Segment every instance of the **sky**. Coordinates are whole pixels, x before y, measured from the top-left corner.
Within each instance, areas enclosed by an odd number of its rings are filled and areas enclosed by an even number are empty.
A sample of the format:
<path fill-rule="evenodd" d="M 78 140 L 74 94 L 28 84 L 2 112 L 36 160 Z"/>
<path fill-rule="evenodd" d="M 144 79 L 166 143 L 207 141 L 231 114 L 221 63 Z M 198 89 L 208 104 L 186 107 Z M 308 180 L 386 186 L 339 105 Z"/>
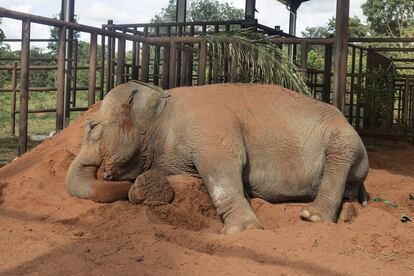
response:
<path fill-rule="evenodd" d="M 113 19 L 115 23 L 147 23 L 153 16 L 161 11 L 161 9 L 167 5 L 168 0 L 118 0 L 114 1 L 106 0 L 77 0 L 75 3 L 75 13 L 79 18 L 78 23 L 99 27 L 107 22 L 108 19 Z M 335 16 L 336 10 L 336 0 L 311 0 L 311 1 L 303 3 L 298 12 L 297 30 L 298 36 L 307 27 L 320 26 L 325 25 L 329 18 Z M 256 8 L 258 11 L 256 17 L 260 23 L 271 27 L 280 26 L 282 30 L 288 32 L 289 13 L 285 7 L 276 0 L 256 0 Z M 59 13 L 60 10 L 61 0 L 0 0 L 0 7 L 43 16 L 51 17 Z M 20 21 L 8 19 L 3 19 L 2 29 L 5 33 L 7 38 L 18 38 L 21 34 L 21 25 Z M 49 38 L 49 27 L 37 24 L 32 24 L 31 31 L 32 38 Z M 350 0 L 351 5 L 350 10 L 350 16 L 356 15 L 364 20 L 360 6 L 367 0 Z M 219 2 L 227 2 L 233 4 L 233 6 L 244 9 L 245 4 L 245 0 L 219 0 Z M 18 43 L 11 44 L 13 49 L 21 48 Z M 80 37 L 88 40 L 88 35 L 84 34 Z"/>

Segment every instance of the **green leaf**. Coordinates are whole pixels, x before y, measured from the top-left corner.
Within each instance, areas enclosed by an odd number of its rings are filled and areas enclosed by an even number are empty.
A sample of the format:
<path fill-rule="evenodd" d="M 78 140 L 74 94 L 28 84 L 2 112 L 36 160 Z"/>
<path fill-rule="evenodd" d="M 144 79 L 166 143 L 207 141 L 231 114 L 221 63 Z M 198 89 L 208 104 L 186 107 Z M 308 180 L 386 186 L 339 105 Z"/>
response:
<path fill-rule="evenodd" d="M 241 82 L 277 84 L 282 86 L 299 92 L 306 95 L 311 95 L 300 70 L 283 55 L 281 49 L 270 41 L 268 36 L 261 34 L 255 33 L 248 29 L 236 32 L 224 32 L 212 35 L 207 35 L 203 36 L 207 43 L 212 46 L 213 53 L 218 59 L 220 64 L 223 65 L 225 61 L 229 61 L 230 66 L 227 72 L 224 72 L 224 66 L 219 66 L 221 75 L 228 75 L 235 74 L 235 81 Z"/>

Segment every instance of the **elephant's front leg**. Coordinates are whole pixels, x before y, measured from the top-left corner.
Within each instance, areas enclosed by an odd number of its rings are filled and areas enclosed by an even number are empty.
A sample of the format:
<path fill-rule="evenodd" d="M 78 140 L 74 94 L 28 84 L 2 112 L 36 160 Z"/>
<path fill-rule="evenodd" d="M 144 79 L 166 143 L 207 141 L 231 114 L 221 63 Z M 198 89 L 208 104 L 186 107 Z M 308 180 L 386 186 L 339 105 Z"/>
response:
<path fill-rule="evenodd" d="M 197 162 L 197 168 L 201 175 L 207 187 L 211 199 L 215 207 L 217 212 L 221 217 L 224 223 L 224 226 L 221 232 L 225 234 L 237 233 L 247 229 L 263 229 L 244 194 L 242 179 L 242 163 L 237 161 L 240 158 L 224 158 L 218 154 L 216 158 L 206 158 L 210 161 L 201 161 Z"/>

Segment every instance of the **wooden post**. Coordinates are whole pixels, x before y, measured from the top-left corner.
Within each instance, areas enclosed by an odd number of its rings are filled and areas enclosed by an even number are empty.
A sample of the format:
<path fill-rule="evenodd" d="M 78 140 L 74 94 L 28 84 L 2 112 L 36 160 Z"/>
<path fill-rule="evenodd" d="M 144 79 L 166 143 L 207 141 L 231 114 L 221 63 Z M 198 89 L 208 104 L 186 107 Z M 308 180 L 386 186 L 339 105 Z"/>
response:
<path fill-rule="evenodd" d="M 111 57 L 112 51 L 112 37 L 108 36 L 108 47 L 107 62 L 106 81 L 106 93 L 108 93 L 110 91 L 111 87 L 111 83 L 112 65 L 112 61 Z M 108 20 L 108 25 L 113 23 L 112 20 Z"/>
<path fill-rule="evenodd" d="M 177 46 L 175 41 L 171 41 L 170 43 L 169 66 L 169 88 L 173 88 L 176 87 L 176 66 L 177 50 Z"/>
<path fill-rule="evenodd" d="M 20 102 L 19 125 L 19 144 L 18 155 L 21 155 L 27 151 L 27 143 L 28 121 L 28 117 L 29 77 L 30 51 L 30 20 L 27 19 L 22 21 L 22 35 L 21 58 L 20 97 Z"/>
<path fill-rule="evenodd" d="M 205 77 L 206 63 L 207 49 L 207 45 L 205 41 L 204 41 L 200 43 L 198 69 L 198 85 L 204 85 L 205 83 Z"/>
<path fill-rule="evenodd" d="M 409 117 L 408 119 L 409 109 L 409 97 L 410 91 L 411 77 L 407 75 L 406 79 L 404 95 L 403 106 L 403 111 L 402 120 L 404 124 L 408 125 Z"/>
<path fill-rule="evenodd" d="M 169 70 L 170 52 L 170 47 L 166 45 L 164 46 L 163 55 L 163 63 L 162 70 L 163 74 L 162 83 L 162 88 L 164 89 L 168 89 L 169 87 Z"/>
<path fill-rule="evenodd" d="M 132 78 L 133 80 L 137 80 L 138 78 L 138 69 L 139 61 L 138 63 L 139 51 L 139 44 L 141 43 L 133 41 L 132 48 Z M 133 32 L 134 35 L 138 34 L 137 33 L 137 27 L 134 27 Z"/>
<path fill-rule="evenodd" d="M 11 135 L 14 136 L 15 136 L 16 115 L 16 97 L 17 77 L 17 62 L 13 62 L 12 75 L 12 90 L 11 109 Z"/>
<path fill-rule="evenodd" d="M 357 99 L 356 106 L 356 119 L 355 128 L 358 130 L 360 127 L 360 116 L 361 102 L 360 104 L 361 98 L 361 94 L 363 75 L 363 49 L 360 49 L 359 56 L 358 78 L 357 87 Z"/>
<path fill-rule="evenodd" d="M 355 72 L 356 54 L 356 48 L 354 47 L 352 47 L 352 51 L 351 70 L 351 77 L 350 92 L 349 111 L 349 116 L 348 120 L 351 125 L 353 124 L 353 120 L 354 102 L 354 96 L 355 78 Z"/>
<path fill-rule="evenodd" d="M 111 37 L 111 45 L 110 62 L 110 85 L 109 90 L 110 90 L 114 88 L 114 83 L 115 83 L 114 79 L 115 75 L 115 55 L 116 41 L 115 37 Z"/>
<path fill-rule="evenodd" d="M 61 27 L 59 31 L 58 59 L 58 70 L 57 72 L 58 76 L 57 85 L 56 119 L 56 131 L 62 130 L 64 125 L 64 100 L 65 92 L 64 94 L 65 86 L 65 50 L 66 46 L 65 39 L 66 33 L 66 27 Z"/>
<path fill-rule="evenodd" d="M 99 99 L 102 100 L 104 96 L 104 82 L 105 74 L 104 76 L 105 60 L 105 36 L 103 35 L 101 35 L 101 54 L 100 59 L 101 57 L 100 72 L 100 94 Z"/>
<path fill-rule="evenodd" d="M 96 76 L 97 48 L 97 34 L 95 33 L 91 33 L 90 38 L 89 60 L 89 76 L 88 97 L 88 107 L 92 106 L 95 102 L 95 94 L 96 80 Z"/>
<path fill-rule="evenodd" d="M 125 39 L 121 38 L 119 39 L 118 40 L 118 48 L 117 57 L 116 76 L 116 85 L 120 85 L 120 84 L 124 83 L 125 63 Z"/>
<path fill-rule="evenodd" d="M 335 60 L 334 83 L 333 104 L 336 107 L 342 112 L 344 112 L 345 98 L 346 85 L 347 69 L 348 47 L 348 36 L 349 14 L 349 8 L 350 0 L 337 0 L 336 26 L 335 45 L 336 49 Z"/>
<path fill-rule="evenodd" d="M 141 81 L 146 82 L 148 82 L 149 78 L 149 71 L 150 51 L 150 45 L 146 43 L 143 43 L 142 50 L 142 56 L 141 75 Z M 148 27 L 145 27 L 144 32 L 145 36 L 149 35 L 148 34 Z"/>
<path fill-rule="evenodd" d="M 210 84 L 212 83 L 213 79 L 212 70 L 213 72 L 213 55 L 212 46 L 214 45 L 208 45 L 207 50 L 207 61 L 208 65 L 207 76 L 207 83 Z"/>
<path fill-rule="evenodd" d="M 187 70 L 189 55 L 189 51 L 187 50 L 183 50 L 181 54 L 182 59 L 181 62 L 181 68 L 180 73 L 181 71 L 180 78 L 180 86 L 186 86 L 187 84 Z"/>
<path fill-rule="evenodd" d="M 327 44 L 329 45 L 325 45 L 324 69 L 324 74 L 323 93 L 322 100 L 327 103 L 330 103 L 330 97 L 331 83 L 332 63 L 332 45 Z"/>
<path fill-rule="evenodd" d="M 302 72 L 302 73 L 305 77 L 306 75 L 308 60 L 308 44 L 306 43 L 301 43 L 301 56 L 300 65 Z"/>
<path fill-rule="evenodd" d="M 160 57 L 160 46 L 156 45 L 155 48 L 155 53 L 153 71 L 153 81 L 154 85 L 158 86 L 159 84 L 159 75 L 160 69 L 159 71 Z M 155 36 L 158 37 L 159 37 L 159 29 L 158 25 L 155 29 Z"/>
<path fill-rule="evenodd" d="M 214 43 L 212 44 L 213 50 L 213 81 L 214 83 L 218 83 L 219 73 L 219 57 L 218 52 L 219 46 L 218 48 L 218 43 Z"/>
<path fill-rule="evenodd" d="M 410 90 L 411 94 L 411 105 L 410 110 L 411 110 L 410 127 L 413 128 L 414 128 L 414 91 L 412 86 Z"/>

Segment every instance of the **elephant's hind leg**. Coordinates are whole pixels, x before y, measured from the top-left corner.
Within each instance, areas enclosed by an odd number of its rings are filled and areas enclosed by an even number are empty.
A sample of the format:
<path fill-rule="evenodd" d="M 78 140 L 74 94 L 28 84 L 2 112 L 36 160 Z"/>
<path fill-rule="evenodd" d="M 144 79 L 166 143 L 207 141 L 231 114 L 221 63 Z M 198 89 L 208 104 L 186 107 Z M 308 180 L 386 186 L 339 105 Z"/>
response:
<path fill-rule="evenodd" d="M 341 204 L 349 174 L 352 166 L 360 153 L 359 147 L 352 143 L 355 135 L 352 134 L 347 136 L 342 135 L 336 136 L 332 143 L 328 147 L 326 154 L 326 158 L 325 165 L 319 191 L 314 201 L 304 207 L 300 215 L 303 220 L 312 221 L 330 221 L 335 222 L 337 219 L 337 212 Z"/>

